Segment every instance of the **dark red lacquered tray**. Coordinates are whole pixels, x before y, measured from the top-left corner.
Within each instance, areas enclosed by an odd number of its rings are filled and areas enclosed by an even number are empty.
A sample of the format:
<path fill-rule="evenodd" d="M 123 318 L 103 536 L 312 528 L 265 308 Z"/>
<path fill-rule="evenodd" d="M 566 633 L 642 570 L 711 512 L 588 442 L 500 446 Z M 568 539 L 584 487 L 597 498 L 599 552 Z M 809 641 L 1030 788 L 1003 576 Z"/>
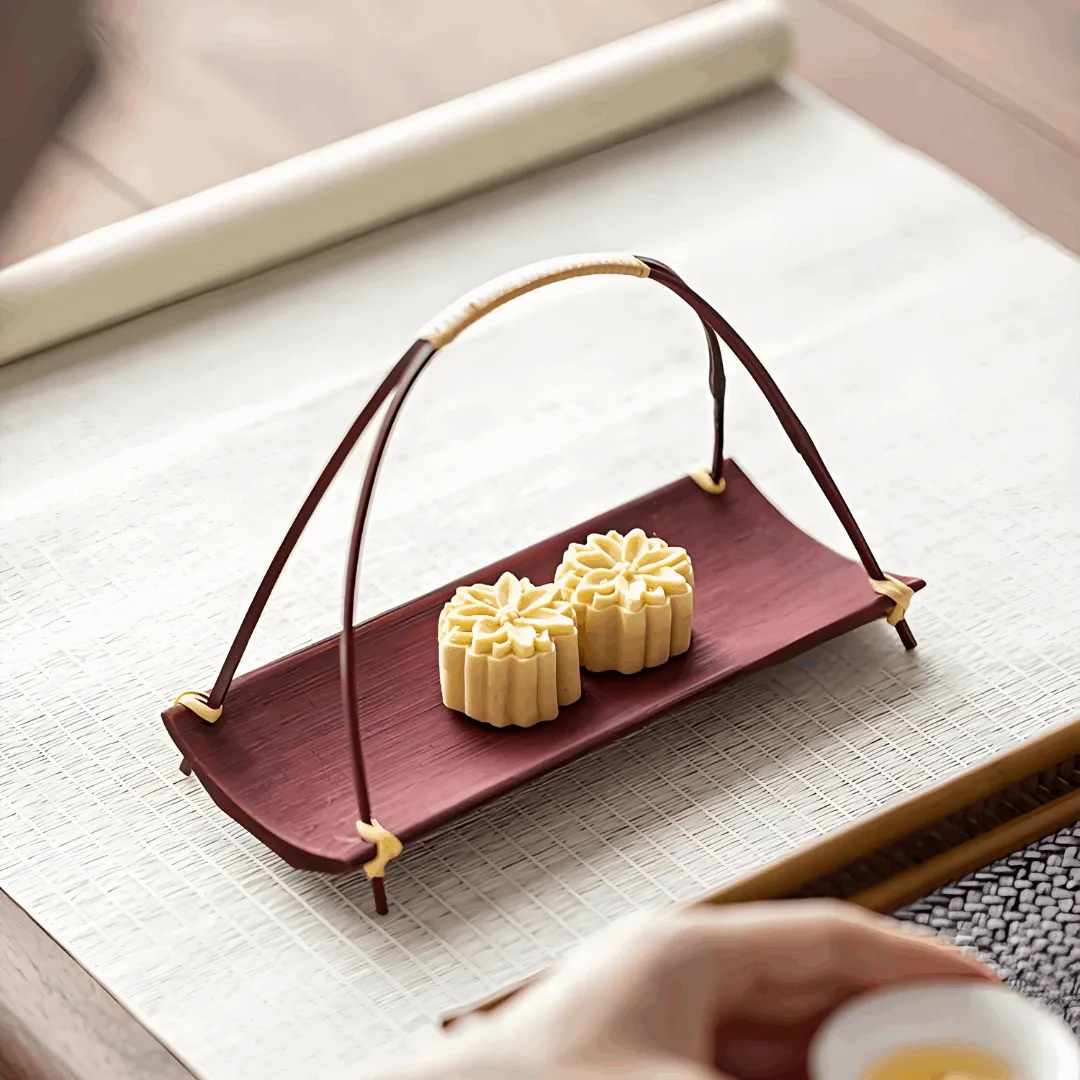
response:
<path fill-rule="evenodd" d="M 373 813 L 406 843 L 478 805 L 639 726 L 655 716 L 733 676 L 760 668 L 884 616 L 890 602 L 872 591 L 863 568 L 813 540 L 782 516 L 730 460 L 725 467 L 727 491 L 718 499 L 687 478 L 566 531 L 355 628 L 363 744 Z M 568 543 L 593 532 L 638 528 L 670 538 L 691 552 L 696 575 L 693 645 L 686 655 L 635 676 L 582 673 L 582 698 L 552 722 L 527 729 L 495 729 L 450 711 L 442 703 L 438 673 L 436 627 L 439 611 L 458 584 L 495 581 L 506 569 L 536 581 L 550 578 Z M 215 801 L 288 862 L 299 868 L 339 873 L 357 869 L 372 853 L 359 839 L 348 733 L 341 721 L 337 636 L 235 680 L 229 693 L 228 723 L 206 725 L 181 705 L 165 712 L 166 727 Z M 914 589 L 924 582 L 905 578 Z"/>
<path fill-rule="evenodd" d="M 525 782 L 627 732 L 727 679 L 776 662 L 888 614 L 906 648 L 916 644 L 903 616 L 909 594 L 925 585 L 919 578 L 899 578 L 908 588 L 901 604 L 874 589 L 896 587 L 887 580 L 801 423 L 751 350 L 721 317 L 664 264 L 624 256 L 597 256 L 541 265 L 487 287 L 431 325 L 384 380 L 339 446 L 295 519 L 256 593 L 212 691 L 186 696 L 162 714 L 167 730 L 216 803 L 294 867 L 337 874 L 364 867 L 372 878 L 378 911 L 385 911 L 381 861 L 371 862 L 375 849 L 357 835 L 357 822 L 378 822 L 404 843 Z M 716 418 L 712 464 L 702 484 L 689 477 L 587 521 L 359 626 L 352 626 L 363 533 L 380 462 L 401 405 L 421 371 L 441 347 L 487 311 L 531 288 L 591 272 L 650 277 L 686 300 L 705 324 Z M 458 585 L 495 581 L 504 570 L 540 583 L 550 581 L 567 545 L 592 533 L 638 528 L 687 550 L 694 562 L 694 638 L 687 654 L 634 676 L 581 672 L 582 700 L 563 709 L 555 721 L 527 729 L 495 729 L 453 713 L 442 704 L 438 667 L 437 621 L 441 608 Z M 233 676 L 274 584 L 316 505 L 360 435 L 389 397 L 357 506 L 346 576 L 342 633 L 232 681 Z M 782 516 L 722 452 L 725 382 L 718 335 L 748 368 L 839 517 L 861 558 L 859 565 L 815 541 Z"/>

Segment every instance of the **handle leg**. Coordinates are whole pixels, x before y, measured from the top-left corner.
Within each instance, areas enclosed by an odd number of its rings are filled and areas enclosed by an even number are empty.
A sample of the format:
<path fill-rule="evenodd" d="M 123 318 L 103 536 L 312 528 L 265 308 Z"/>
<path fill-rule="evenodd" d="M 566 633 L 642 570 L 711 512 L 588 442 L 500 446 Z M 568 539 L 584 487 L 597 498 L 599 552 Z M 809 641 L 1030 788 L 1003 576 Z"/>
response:
<path fill-rule="evenodd" d="M 897 623 L 895 628 L 902 643 L 907 650 L 911 650 L 915 648 L 917 644 L 916 640 L 905 618 Z"/>
<path fill-rule="evenodd" d="M 388 914 L 388 905 L 385 887 L 385 879 L 380 877 L 370 878 L 371 881 L 376 913 L 381 916 Z"/>

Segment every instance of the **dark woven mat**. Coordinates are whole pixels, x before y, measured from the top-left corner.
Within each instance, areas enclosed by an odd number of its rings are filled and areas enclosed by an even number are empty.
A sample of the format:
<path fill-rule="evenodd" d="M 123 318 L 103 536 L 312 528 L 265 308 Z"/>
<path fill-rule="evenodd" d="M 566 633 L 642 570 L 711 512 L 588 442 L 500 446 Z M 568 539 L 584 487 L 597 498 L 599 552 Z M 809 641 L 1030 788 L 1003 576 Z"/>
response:
<path fill-rule="evenodd" d="M 897 917 L 929 926 L 974 949 L 1015 989 L 1038 1001 L 1070 1023 L 1080 1037 L 1080 823 L 949 885 L 895 913 Z"/>

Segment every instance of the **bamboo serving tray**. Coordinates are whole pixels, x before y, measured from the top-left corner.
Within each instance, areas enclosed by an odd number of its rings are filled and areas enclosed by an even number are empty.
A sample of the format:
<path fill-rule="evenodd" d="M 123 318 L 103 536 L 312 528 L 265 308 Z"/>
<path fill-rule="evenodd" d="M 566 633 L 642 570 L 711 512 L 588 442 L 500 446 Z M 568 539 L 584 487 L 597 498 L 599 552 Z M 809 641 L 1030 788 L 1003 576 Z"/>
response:
<path fill-rule="evenodd" d="M 884 574 L 804 428 L 756 356 L 721 316 L 663 264 L 626 255 L 601 255 L 538 264 L 491 283 L 454 306 L 428 326 L 371 397 L 315 484 L 263 578 L 211 692 L 186 691 L 161 715 L 183 758 L 182 769 L 194 772 L 218 805 L 291 865 L 306 870 L 343 874 L 363 867 L 372 880 L 377 910 L 385 911 L 384 866 L 408 842 L 513 788 L 616 738 L 731 677 L 767 666 L 876 619 L 889 618 L 907 649 L 916 644 L 904 616 L 909 599 L 924 581 Z M 353 623 L 362 539 L 380 462 L 401 406 L 417 377 L 440 348 L 473 322 L 510 299 L 544 285 L 591 273 L 650 278 L 684 298 L 705 326 L 715 423 L 711 467 L 598 516 L 356 627 Z M 638 528 L 688 549 L 696 569 L 693 637 L 689 653 L 634 676 L 581 672 L 582 698 L 552 722 L 527 729 L 498 729 L 474 722 L 442 705 L 437 657 L 439 610 L 459 585 L 494 581 L 504 572 L 548 582 L 568 545 L 593 533 Z M 346 573 L 341 633 L 234 680 L 235 670 L 284 564 L 325 491 L 360 436 L 388 399 L 358 502 Z M 725 378 L 719 340 L 724 341 L 754 377 L 848 533 L 862 564 L 846 559 L 802 532 L 771 505 L 723 450 Z"/>

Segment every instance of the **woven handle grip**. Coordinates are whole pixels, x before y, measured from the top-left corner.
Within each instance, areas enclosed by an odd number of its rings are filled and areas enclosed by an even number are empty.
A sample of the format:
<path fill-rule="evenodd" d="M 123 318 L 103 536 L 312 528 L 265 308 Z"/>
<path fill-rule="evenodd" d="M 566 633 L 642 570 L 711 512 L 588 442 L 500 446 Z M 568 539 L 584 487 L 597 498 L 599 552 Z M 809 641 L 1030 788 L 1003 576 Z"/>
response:
<path fill-rule="evenodd" d="M 418 337 L 438 349 L 448 344 L 464 330 L 487 314 L 511 300 L 552 283 L 579 277 L 595 275 L 615 275 L 649 277 L 649 266 L 631 254 L 605 253 L 558 258 L 535 263 L 494 279 L 469 293 L 444 310 L 423 328 Z"/>

